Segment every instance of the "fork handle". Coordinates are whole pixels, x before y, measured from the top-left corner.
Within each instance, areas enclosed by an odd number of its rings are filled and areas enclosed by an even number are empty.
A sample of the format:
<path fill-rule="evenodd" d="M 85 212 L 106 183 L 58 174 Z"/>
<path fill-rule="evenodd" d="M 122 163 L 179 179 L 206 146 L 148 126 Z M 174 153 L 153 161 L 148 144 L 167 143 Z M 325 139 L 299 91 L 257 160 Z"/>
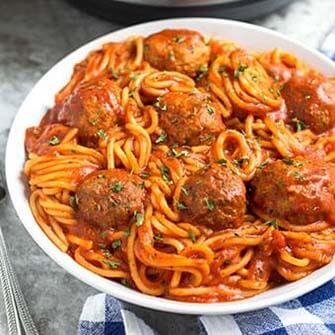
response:
<path fill-rule="evenodd" d="M 5 265 L 5 268 L 7 271 L 9 279 L 9 283 L 12 289 L 12 295 L 15 301 L 19 316 L 24 329 L 26 335 L 38 335 L 37 329 L 29 312 L 24 296 L 20 287 L 18 283 L 17 278 L 10 262 L 5 243 L 3 235 L 0 228 L 0 247 L 1 251 L 2 259 Z"/>
<path fill-rule="evenodd" d="M 8 271 L 7 272 L 3 254 L 3 248 L 0 242 L 0 278 L 4 299 L 5 307 L 7 318 L 8 327 L 9 335 L 21 335 L 20 323 L 18 313 L 16 308 L 14 296 L 13 291 L 11 287 L 10 282 Z"/>

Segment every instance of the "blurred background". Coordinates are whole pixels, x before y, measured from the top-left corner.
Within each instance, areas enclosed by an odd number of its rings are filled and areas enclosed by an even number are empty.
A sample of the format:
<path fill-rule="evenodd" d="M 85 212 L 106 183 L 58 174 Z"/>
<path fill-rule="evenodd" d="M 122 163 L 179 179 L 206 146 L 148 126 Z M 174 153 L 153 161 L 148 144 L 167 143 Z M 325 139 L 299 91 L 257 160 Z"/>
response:
<path fill-rule="evenodd" d="M 135 23 L 163 17 L 192 16 L 221 17 L 246 20 L 281 32 L 292 37 L 313 48 L 318 48 L 335 22 L 335 0 L 329 0 L 165 0 L 70 0 L 0 0 L 0 165 L 3 172 L 4 152 L 9 128 L 17 110 L 24 98 L 35 83 L 49 68 L 66 55 L 88 41 L 112 31 Z M 13 262 L 29 306 L 41 334 L 75 334 L 81 309 L 87 297 L 97 292 L 66 273 L 45 255 L 32 240 L 19 222 L 8 199 L 1 210 L 1 222 L 11 258 Z M 185 317 L 133 308 L 153 328 L 160 334 L 198 334 L 198 329 L 196 317 Z M 0 334 L 6 335 L 6 318 L 1 295 L 0 300 Z"/>

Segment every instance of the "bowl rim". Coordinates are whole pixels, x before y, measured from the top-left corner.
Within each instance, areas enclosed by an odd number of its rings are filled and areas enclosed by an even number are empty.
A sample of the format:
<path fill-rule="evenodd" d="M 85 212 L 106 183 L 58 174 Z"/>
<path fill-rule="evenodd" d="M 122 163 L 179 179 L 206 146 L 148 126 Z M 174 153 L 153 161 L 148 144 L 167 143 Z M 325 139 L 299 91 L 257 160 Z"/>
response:
<path fill-rule="evenodd" d="M 229 302 L 207 303 L 197 303 L 183 302 L 147 295 L 126 287 L 113 281 L 99 276 L 86 269 L 77 263 L 68 255 L 59 250 L 47 237 L 32 216 L 31 211 L 27 212 L 28 199 L 25 194 L 25 204 L 14 200 L 22 198 L 23 187 L 22 174 L 23 166 L 15 167 L 15 150 L 17 146 L 17 142 L 23 135 L 20 131 L 20 123 L 23 118 L 23 113 L 32 100 L 34 92 L 38 90 L 45 79 L 67 62 L 76 60 L 76 56 L 86 50 L 94 50 L 98 44 L 102 44 L 106 39 L 115 40 L 124 36 L 136 35 L 136 30 L 147 28 L 150 32 L 150 27 L 164 25 L 173 25 L 189 27 L 204 24 L 208 23 L 218 25 L 218 29 L 224 26 L 234 29 L 248 30 L 252 33 L 259 33 L 264 36 L 272 37 L 304 52 L 311 55 L 335 74 L 335 64 L 324 55 L 280 33 L 252 24 L 231 20 L 208 18 L 178 18 L 153 21 L 143 23 L 114 31 L 90 41 L 64 57 L 42 76 L 30 91 L 22 103 L 13 121 L 7 143 L 5 163 L 6 179 L 10 197 L 18 217 L 32 238 L 47 255 L 66 271 L 83 282 L 99 290 L 129 303 L 155 310 L 183 314 L 210 315 L 239 313 L 255 310 L 284 302 L 298 297 L 322 285 L 335 276 L 334 261 L 302 279 L 298 281 L 280 286 L 250 298 Z"/>

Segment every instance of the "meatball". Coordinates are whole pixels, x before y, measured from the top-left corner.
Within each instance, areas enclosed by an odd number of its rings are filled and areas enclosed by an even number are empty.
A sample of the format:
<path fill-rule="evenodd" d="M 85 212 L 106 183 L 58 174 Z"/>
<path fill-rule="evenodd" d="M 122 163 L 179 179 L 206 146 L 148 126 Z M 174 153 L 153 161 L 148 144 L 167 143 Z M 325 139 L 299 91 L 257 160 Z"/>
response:
<path fill-rule="evenodd" d="M 215 229 L 221 229 L 231 227 L 237 227 L 241 225 L 243 221 L 243 216 L 246 211 L 246 191 L 245 186 L 241 178 L 228 169 L 217 164 L 213 164 L 209 169 L 204 169 L 188 178 L 183 186 L 179 200 L 179 207 L 181 220 L 189 222 L 194 222 L 199 224 L 203 224 Z"/>
<path fill-rule="evenodd" d="M 79 129 L 79 140 L 85 145 L 93 147 L 97 144 L 99 136 L 101 137 L 105 136 L 105 131 L 117 124 L 123 118 L 123 111 L 120 102 L 121 89 L 111 80 L 105 78 L 98 79 L 79 85 L 61 106 L 56 106 L 58 109 L 57 117 L 59 122 L 71 127 L 75 127 Z"/>
<path fill-rule="evenodd" d="M 150 63 L 154 67 L 160 70 L 178 71 L 190 76 L 193 77 L 197 75 L 202 67 L 207 67 L 210 55 L 210 47 L 206 44 L 203 36 L 197 32 L 189 30 L 181 29 L 177 30 L 167 29 L 157 33 L 153 34 L 146 38 L 144 44 L 144 59 Z"/>
<path fill-rule="evenodd" d="M 76 194 L 78 205 L 77 217 L 87 222 L 105 228 L 116 227 L 120 225 L 124 225 L 129 223 L 136 213 L 143 212 L 145 196 L 145 192 L 141 178 L 135 175 L 129 175 L 126 171 L 118 169 L 111 169 L 109 170 L 101 170 L 94 173 L 85 178 L 78 188 Z"/>
<path fill-rule="evenodd" d="M 335 169 L 333 165 L 328 164 L 321 160 L 316 158 L 311 159 L 295 158 L 294 160 L 290 159 L 279 160 L 269 164 L 262 170 L 258 170 L 251 183 L 251 203 L 253 208 L 257 211 L 271 218 L 276 218 L 285 219 L 294 224 L 302 225 L 312 223 L 321 220 L 335 222 Z"/>
<path fill-rule="evenodd" d="M 305 75 L 294 74 L 290 80 L 285 84 L 282 91 L 282 95 L 286 102 L 287 108 L 292 120 L 295 121 L 300 120 L 314 132 L 318 134 L 322 133 L 331 129 L 335 126 L 335 84 L 331 82 L 328 78 L 313 72 L 311 72 Z"/>
<path fill-rule="evenodd" d="M 222 131 L 224 127 L 220 112 L 218 110 L 216 103 L 211 101 L 209 95 L 202 93 L 193 93 L 171 92 L 166 94 L 159 99 L 159 117 L 160 127 L 165 131 L 168 136 L 168 142 L 171 144 L 177 143 L 181 145 L 199 145 L 207 142 L 212 137 Z"/>

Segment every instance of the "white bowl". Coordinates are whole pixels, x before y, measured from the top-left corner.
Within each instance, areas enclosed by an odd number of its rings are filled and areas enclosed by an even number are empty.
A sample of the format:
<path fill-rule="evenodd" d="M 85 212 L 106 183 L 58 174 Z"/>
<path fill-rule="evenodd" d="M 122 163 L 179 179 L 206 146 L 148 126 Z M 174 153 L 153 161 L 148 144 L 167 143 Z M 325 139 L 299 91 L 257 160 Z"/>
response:
<path fill-rule="evenodd" d="M 335 276 L 335 269 L 334 262 L 316 271 L 299 281 L 277 287 L 251 298 L 240 301 L 206 304 L 180 302 L 149 296 L 128 288 L 122 285 L 94 274 L 81 266 L 70 257 L 59 250 L 47 237 L 39 227 L 35 220 L 29 207 L 26 189 L 26 184 L 22 172 L 25 159 L 24 140 L 26 128 L 38 124 L 42 116 L 53 103 L 55 94 L 69 79 L 72 73 L 74 65 L 86 57 L 90 51 L 99 48 L 106 42 L 124 39 L 132 35 L 148 35 L 166 28 L 188 28 L 197 30 L 204 34 L 217 36 L 235 41 L 250 49 L 258 50 L 279 47 L 293 53 L 315 68 L 328 75 L 335 75 L 335 64 L 321 54 L 302 45 L 276 32 L 252 25 L 235 21 L 212 19 L 187 18 L 157 21 L 137 25 L 108 34 L 89 43 L 70 54 L 58 63 L 43 76 L 27 96 L 17 114 L 12 126 L 8 141 L 6 155 L 6 173 L 9 192 L 14 206 L 20 219 L 29 233 L 39 246 L 59 265 L 67 271 L 84 282 L 121 300 L 152 309 L 183 314 L 229 314 L 254 310 L 290 300 L 308 292 L 320 286 Z"/>

